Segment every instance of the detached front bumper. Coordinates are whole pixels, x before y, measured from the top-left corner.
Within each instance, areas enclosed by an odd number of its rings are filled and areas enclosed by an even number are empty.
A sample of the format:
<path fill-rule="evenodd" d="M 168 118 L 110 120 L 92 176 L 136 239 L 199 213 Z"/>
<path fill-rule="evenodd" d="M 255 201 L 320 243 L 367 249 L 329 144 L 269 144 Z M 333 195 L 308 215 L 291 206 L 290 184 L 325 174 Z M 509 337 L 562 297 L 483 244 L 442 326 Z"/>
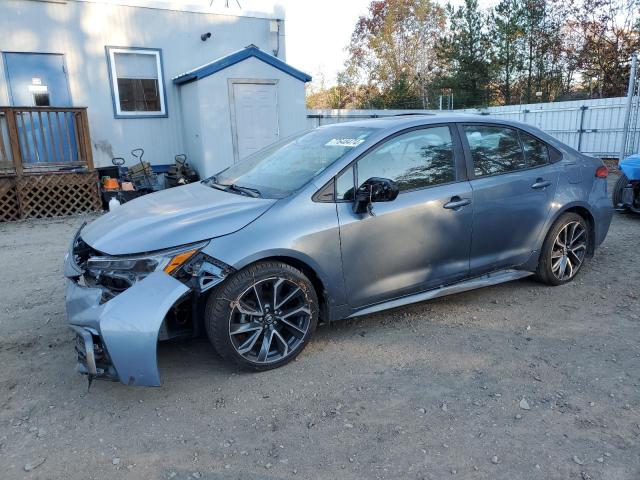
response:
<path fill-rule="evenodd" d="M 66 308 L 70 327 L 77 334 L 76 350 L 78 354 L 78 371 L 95 377 L 116 379 L 126 385 L 153 386 L 160 386 L 160 378 L 157 365 L 157 351 L 158 332 L 169 309 L 184 295 L 190 290 L 187 286 L 169 275 L 160 271 L 152 273 L 145 278 L 115 297 L 102 303 L 102 289 L 82 286 L 78 283 L 73 266 L 68 258 L 65 264 L 65 274 L 70 273 L 66 293 Z"/>

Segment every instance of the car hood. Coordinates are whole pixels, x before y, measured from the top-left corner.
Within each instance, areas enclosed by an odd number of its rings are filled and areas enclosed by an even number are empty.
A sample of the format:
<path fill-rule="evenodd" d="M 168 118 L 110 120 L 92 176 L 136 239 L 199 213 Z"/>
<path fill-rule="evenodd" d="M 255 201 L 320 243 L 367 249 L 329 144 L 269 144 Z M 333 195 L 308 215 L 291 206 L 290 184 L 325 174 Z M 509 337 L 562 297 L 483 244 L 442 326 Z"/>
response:
<path fill-rule="evenodd" d="M 81 232 L 82 239 L 93 248 L 101 252 L 112 255 L 139 253 L 174 247 L 232 233 L 244 227 L 268 210 L 277 200 L 254 198 L 215 189 L 198 182 L 193 184 L 169 189 L 140 197 L 124 204 L 87 225 Z"/>

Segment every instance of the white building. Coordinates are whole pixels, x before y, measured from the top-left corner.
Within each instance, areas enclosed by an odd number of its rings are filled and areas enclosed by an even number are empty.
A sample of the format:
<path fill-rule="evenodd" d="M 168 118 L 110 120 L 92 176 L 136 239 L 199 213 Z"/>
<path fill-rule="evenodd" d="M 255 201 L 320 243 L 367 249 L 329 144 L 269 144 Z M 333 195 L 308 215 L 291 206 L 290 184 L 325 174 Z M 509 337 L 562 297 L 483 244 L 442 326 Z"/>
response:
<path fill-rule="evenodd" d="M 0 8 L 0 106 L 24 106 L 87 107 L 94 163 L 97 167 L 110 165 L 113 157 L 131 158 L 129 152 L 136 147 L 145 148 L 145 158 L 155 166 L 169 165 L 177 153 L 185 153 L 203 176 L 212 174 L 261 146 L 305 128 L 304 83 L 311 78 L 285 64 L 285 39 L 284 12 L 279 9 L 261 13 L 227 9 L 222 2 L 215 2 L 219 6 L 209 7 L 209 1 L 191 6 L 179 1 L 125 0 L 1 0 Z"/>
<path fill-rule="evenodd" d="M 306 128 L 305 83 L 312 79 L 308 75 L 293 68 L 277 58 L 253 46 L 248 47 L 174 78 L 174 84 L 178 85 L 182 108 L 185 145 L 192 158 L 192 163 L 202 176 L 210 176 L 228 166 L 229 158 L 236 162 L 261 148 L 289 135 Z"/>

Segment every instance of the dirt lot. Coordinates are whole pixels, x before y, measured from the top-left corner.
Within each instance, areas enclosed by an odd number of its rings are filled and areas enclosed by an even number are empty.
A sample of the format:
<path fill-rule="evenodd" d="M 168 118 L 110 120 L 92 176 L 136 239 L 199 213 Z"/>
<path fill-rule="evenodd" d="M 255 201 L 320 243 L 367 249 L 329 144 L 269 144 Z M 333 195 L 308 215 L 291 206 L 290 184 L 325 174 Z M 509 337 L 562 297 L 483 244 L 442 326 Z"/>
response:
<path fill-rule="evenodd" d="M 116 383 L 96 382 L 88 393 L 86 379 L 75 373 L 72 337 L 65 324 L 61 262 L 70 239 L 82 218 L 0 224 L 0 451 L 0 478 L 113 479 L 271 479 L 294 478 L 358 479 L 431 479 L 454 478 L 499 479 L 639 479 L 640 470 L 640 217 L 616 215 L 605 244 L 572 284 L 554 289 L 526 280 L 457 295 L 319 329 L 311 345 L 291 366 L 261 374 L 244 373 L 221 362 L 205 339 L 161 345 L 158 356 L 165 386 L 158 388 L 127 387 Z"/>

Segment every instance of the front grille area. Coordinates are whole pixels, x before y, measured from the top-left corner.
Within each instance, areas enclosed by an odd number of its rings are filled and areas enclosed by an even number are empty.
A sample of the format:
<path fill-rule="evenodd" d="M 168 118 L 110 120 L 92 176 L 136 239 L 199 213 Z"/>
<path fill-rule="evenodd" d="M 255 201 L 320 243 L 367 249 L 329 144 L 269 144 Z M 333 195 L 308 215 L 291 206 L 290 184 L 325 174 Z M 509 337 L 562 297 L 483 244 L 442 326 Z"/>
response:
<path fill-rule="evenodd" d="M 90 375 L 95 378 L 102 378 L 106 379 L 117 380 L 116 373 L 105 347 L 100 336 L 94 334 L 86 329 L 76 328 L 76 333 L 75 350 L 77 355 L 78 369 L 80 373 Z"/>
<path fill-rule="evenodd" d="M 86 268 L 87 262 L 90 257 L 98 255 L 102 255 L 98 251 L 89 246 L 87 243 L 82 240 L 81 236 L 79 236 L 75 239 L 72 251 L 73 257 L 74 262 L 83 270 Z"/>

